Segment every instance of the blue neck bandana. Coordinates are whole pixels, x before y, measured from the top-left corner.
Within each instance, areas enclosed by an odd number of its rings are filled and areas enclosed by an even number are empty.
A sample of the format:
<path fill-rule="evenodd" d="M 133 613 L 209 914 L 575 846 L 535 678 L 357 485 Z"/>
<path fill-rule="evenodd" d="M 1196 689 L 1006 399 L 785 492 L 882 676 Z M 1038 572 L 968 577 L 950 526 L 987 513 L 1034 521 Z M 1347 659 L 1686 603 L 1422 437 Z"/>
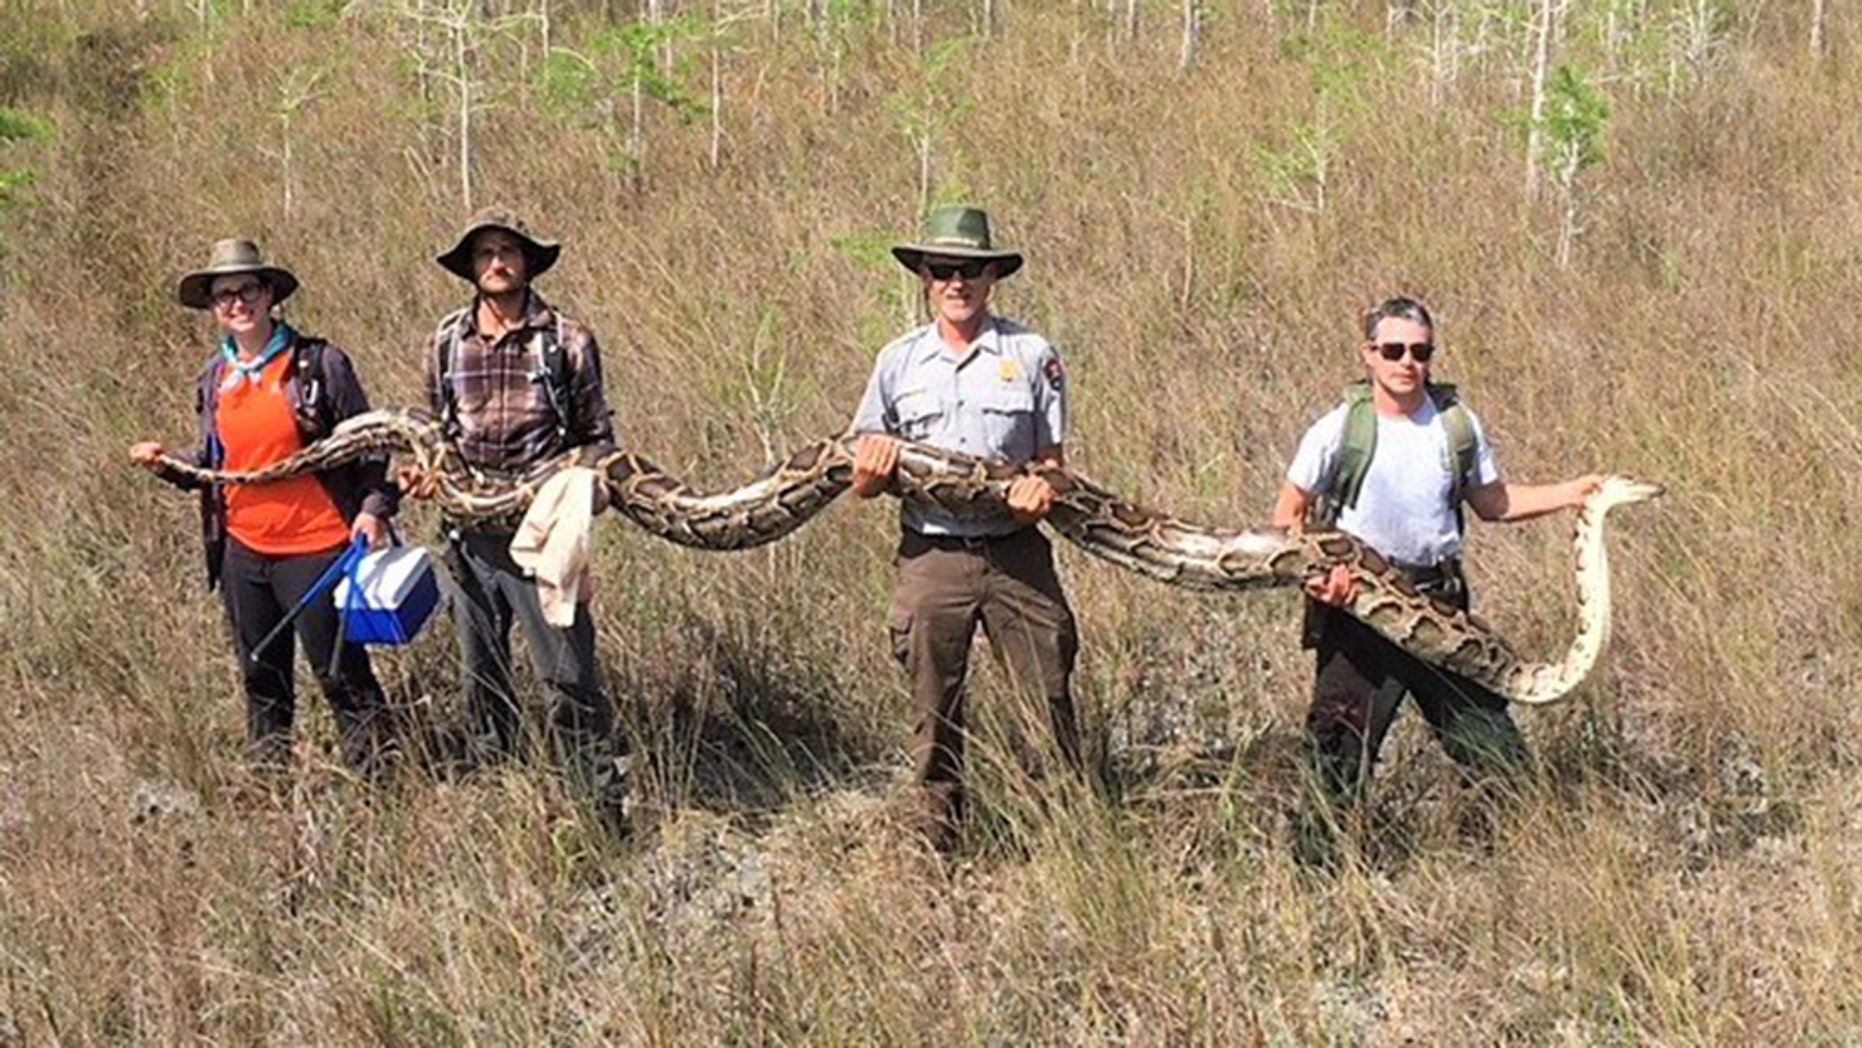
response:
<path fill-rule="evenodd" d="M 295 333 L 289 325 L 281 321 L 275 323 L 273 332 L 263 352 L 249 360 L 240 360 L 236 342 L 230 334 L 223 337 L 220 347 L 221 353 L 227 367 L 227 375 L 222 388 L 230 389 L 248 381 L 256 385 L 264 368 L 292 343 Z"/>

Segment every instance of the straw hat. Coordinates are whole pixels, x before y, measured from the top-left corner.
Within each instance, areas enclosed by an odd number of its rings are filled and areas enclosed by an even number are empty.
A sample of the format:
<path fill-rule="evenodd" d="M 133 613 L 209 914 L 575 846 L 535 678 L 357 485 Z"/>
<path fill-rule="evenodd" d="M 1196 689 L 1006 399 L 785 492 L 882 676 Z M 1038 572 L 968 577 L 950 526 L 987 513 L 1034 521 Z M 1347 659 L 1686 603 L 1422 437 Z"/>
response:
<path fill-rule="evenodd" d="M 452 248 L 436 257 L 436 263 L 467 282 L 475 282 L 472 261 L 472 241 L 478 234 L 490 230 L 499 230 L 510 234 L 519 241 L 527 260 L 527 277 L 534 280 L 553 266 L 561 255 L 560 243 L 534 235 L 524 221 L 509 210 L 492 208 L 481 212 L 472 218 Z"/>
<path fill-rule="evenodd" d="M 188 273 L 181 278 L 176 293 L 178 301 L 185 306 L 195 309 L 208 309 L 211 305 L 211 284 L 216 277 L 246 274 L 260 276 L 271 289 L 274 304 L 284 302 L 299 286 L 299 281 L 290 271 L 266 262 L 255 242 L 243 239 L 221 239 L 214 244 L 206 267 Z"/>

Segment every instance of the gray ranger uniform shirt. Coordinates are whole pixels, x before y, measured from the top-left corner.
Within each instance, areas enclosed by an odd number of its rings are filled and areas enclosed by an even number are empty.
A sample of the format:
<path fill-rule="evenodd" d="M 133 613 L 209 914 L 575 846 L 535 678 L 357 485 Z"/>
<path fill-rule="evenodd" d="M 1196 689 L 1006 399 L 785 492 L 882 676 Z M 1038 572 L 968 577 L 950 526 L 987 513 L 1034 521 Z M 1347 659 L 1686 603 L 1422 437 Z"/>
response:
<path fill-rule="evenodd" d="M 939 337 L 935 321 L 901 337 L 882 349 L 850 429 L 855 433 L 881 433 L 953 451 L 1020 464 L 1032 460 L 1040 450 L 1062 445 L 1066 427 L 1066 375 L 1058 353 L 1043 337 L 1012 321 L 991 317 L 962 360 Z M 1004 535 L 1019 529 L 1012 521 L 988 522 L 967 521 L 903 506 L 902 525 L 926 535 L 969 537 Z"/>

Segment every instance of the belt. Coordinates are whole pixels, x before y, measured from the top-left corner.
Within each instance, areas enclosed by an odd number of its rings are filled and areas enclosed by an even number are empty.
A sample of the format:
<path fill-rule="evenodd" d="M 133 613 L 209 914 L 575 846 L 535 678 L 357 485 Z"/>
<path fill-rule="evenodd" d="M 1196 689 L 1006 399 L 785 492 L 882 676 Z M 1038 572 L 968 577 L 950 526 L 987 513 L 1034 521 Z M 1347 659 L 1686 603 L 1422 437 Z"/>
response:
<path fill-rule="evenodd" d="M 462 536 L 466 535 L 502 537 L 507 539 L 515 536 L 523 517 L 522 512 L 495 517 L 460 520 L 445 518 L 441 521 L 443 534 Z"/>
<path fill-rule="evenodd" d="M 1394 561 L 1388 563 L 1402 573 L 1420 590 L 1425 592 L 1456 587 L 1463 584 L 1464 577 L 1460 559 L 1454 556 L 1430 565 L 1415 565 Z"/>
<path fill-rule="evenodd" d="M 934 535 L 908 530 L 902 535 L 902 545 L 920 545 L 924 548 L 942 551 L 958 551 L 981 552 L 1024 537 L 1027 529 L 1019 530 L 1001 535 L 968 536 Z"/>

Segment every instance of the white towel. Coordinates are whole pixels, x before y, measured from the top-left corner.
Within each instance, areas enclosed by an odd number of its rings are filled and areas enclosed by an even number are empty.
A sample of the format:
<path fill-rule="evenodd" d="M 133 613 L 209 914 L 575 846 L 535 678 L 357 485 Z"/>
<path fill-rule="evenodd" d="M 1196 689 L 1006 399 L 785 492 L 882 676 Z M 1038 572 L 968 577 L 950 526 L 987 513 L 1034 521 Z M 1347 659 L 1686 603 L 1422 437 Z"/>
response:
<path fill-rule="evenodd" d="M 574 467 L 559 471 L 541 486 L 509 546 L 513 561 L 536 579 L 543 614 L 550 624 L 563 629 L 574 624 L 577 605 L 589 591 L 592 523 L 602 489 L 600 473 L 592 468 Z"/>

